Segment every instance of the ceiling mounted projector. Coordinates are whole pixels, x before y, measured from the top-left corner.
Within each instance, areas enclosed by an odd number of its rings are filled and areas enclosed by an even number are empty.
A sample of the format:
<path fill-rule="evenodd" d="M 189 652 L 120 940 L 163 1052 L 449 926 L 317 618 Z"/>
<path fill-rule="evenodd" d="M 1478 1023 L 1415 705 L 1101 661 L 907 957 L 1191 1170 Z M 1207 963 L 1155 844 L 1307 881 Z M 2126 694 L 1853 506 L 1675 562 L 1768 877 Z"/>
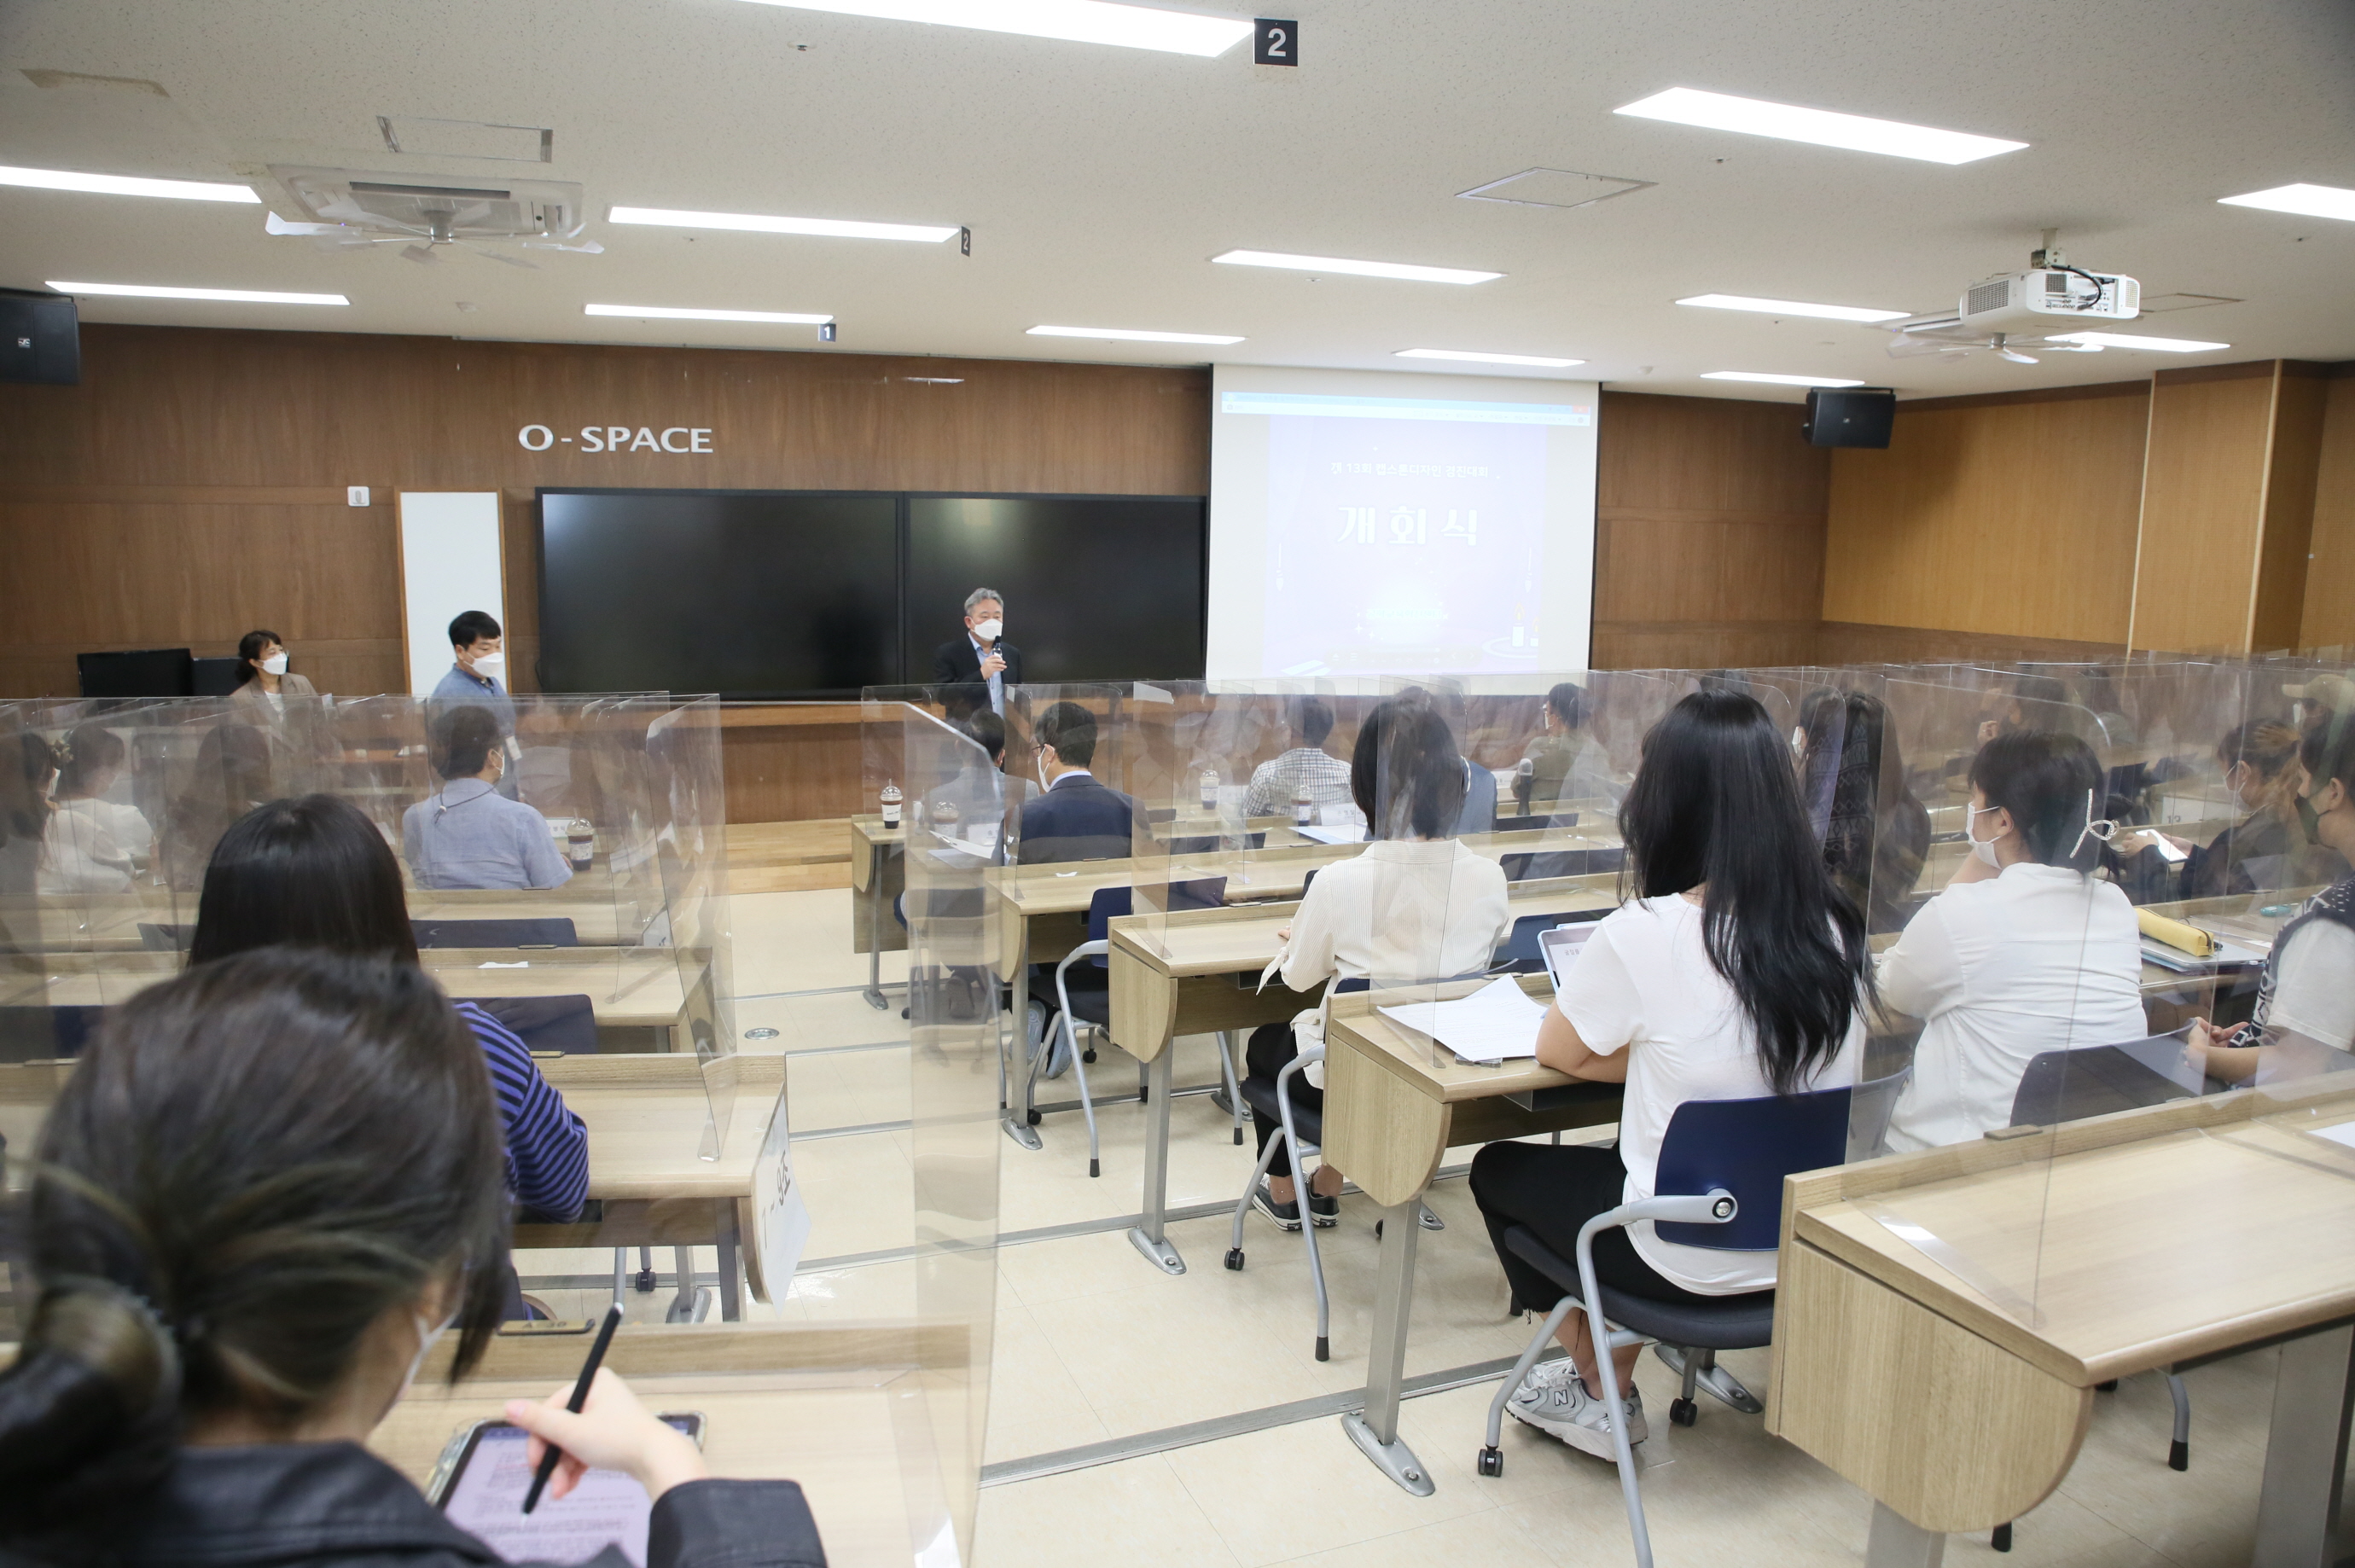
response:
<path fill-rule="evenodd" d="M 1888 348 L 1891 357 L 1955 357 L 1986 349 L 2015 363 L 2034 364 L 2039 360 L 2028 352 L 2101 352 L 2100 343 L 2074 340 L 2089 326 L 2132 320 L 2140 314 L 2140 285 L 2136 278 L 2095 272 L 2069 265 L 2057 245 L 2057 229 L 2045 229 L 2025 272 L 1989 278 L 1967 288 L 1953 313 L 1940 312 L 1885 325 L 1894 336 Z"/>

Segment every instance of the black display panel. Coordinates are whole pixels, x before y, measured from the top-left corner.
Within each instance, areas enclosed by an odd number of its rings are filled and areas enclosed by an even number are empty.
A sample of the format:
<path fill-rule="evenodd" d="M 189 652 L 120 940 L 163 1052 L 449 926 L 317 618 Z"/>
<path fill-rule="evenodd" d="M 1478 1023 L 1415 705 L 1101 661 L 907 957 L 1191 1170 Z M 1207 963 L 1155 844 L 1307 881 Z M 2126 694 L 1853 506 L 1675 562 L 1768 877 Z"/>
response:
<path fill-rule="evenodd" d="M 933 653 L 943 642 L 963 635 L 963 601 L 975 587 L 990 586 L 1007 595 L 1005 639 L 1022 652 L 1026 683 L 1049 683 L 1143 678 L 1200 679 L 1205 661 L 1206 507 L 1200 498 L 914 496 L 908 501 L 907 680 L 929 680 Z"/>
<path fill-rule="evenodd" d="M 899 680 L 899 497 L 890 496 L 746 492 L 540 492 L 541 570 L 539 679 L 549 692 L 659 690 L 761 699 L 856 695 L 861 688 Z"/>

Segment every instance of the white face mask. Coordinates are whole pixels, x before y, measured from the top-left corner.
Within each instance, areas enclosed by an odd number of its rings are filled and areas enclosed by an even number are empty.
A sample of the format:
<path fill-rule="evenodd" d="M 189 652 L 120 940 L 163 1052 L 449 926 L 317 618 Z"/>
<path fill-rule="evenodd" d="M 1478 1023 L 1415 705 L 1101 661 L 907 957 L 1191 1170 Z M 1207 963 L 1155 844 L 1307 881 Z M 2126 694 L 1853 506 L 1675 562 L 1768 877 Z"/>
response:
<path fill-rule="evenodd" d="M 1973 852 L 1978 859 L 1989 867 L 2000 869 L 1996 851 L 1996 839 L 1982 840 L 1977 837 L 1972 826 L 1977 816 L 1994 813 L 2004 808 L 1987 807 L 1984 808 L 1967 808 L 1966 833 Z"/>
<path fill-rule="evenodd" d="M 504 668 L 505 661 L 503 652 L 492 652 L 475 657 L 473 661 L 473 667 L 478 674 L 496 675 Z"/>
<path fill-rule="evenodd" d="M 289 667 L 289 656 L 282 651 L 264 659 L 261 667 L 265 672 L 273 675 L 283 675 Z"/>
<path fill-rule="evenodd" d="M 1002 634 L 1003 627 L 1001 619 L 993 618 L 977 623 L 974 629 L 975 635 L 984 643 L 995 643 Z"/>
<path fill-rule="evenodd" d="M 421 1315 L 411 1314 L 419 1337 L 419 1344 L 404 1375 L 393 1402 L 396 1405 L 407 1395 L 427 1355 L 454 1322 L 456 1315 L 454 1311 L 437 1327 L 432 1326 Z"/>

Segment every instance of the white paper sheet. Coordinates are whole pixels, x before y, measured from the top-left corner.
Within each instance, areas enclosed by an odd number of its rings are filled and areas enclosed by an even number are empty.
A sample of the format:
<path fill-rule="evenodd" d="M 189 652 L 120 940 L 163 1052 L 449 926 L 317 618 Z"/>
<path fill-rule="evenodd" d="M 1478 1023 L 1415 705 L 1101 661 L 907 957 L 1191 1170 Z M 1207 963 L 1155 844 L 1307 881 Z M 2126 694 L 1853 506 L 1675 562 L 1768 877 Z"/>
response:
<path fill-rule="evenodd" d="M 1295 827 L 1294 832 L 1315 842 L 1331 845 L 1340 845 L 1362 842 L 1366 837 L 1365 828 L 1360 825 L 1341 825 L 1337 826 L 1304 826 Z"/>
<path fill-rule="evenodd" d="M 2350 1148 L 2355 1148 L 2355 1122 L 2349 1122 L 2314 1130 L 2313 1135 L 2337 1143 Z"/>
<path fill-rule="evenodd" d="M 1511 976 L 1500 976 L 1470 996 L 1452 1001 L 1414 1003 L 1378 1008 L 1381 1013 L 1404 1027 L 1431 1036 L 1465 1061 L 1492 1064 L 1509 1059 L 1527 1059 L 1535 1057 L 1538 1029 L 1547 1008 L 1526 995 Z"/>

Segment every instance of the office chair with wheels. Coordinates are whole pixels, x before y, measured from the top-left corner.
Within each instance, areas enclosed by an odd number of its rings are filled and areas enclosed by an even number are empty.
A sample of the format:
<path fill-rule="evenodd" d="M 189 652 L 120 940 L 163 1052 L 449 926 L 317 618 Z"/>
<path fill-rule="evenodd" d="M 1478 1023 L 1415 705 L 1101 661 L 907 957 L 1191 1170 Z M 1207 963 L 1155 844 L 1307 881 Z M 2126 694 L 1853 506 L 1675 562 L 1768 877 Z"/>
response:
<path fill-rule="evenodd" d="M 1329 1360 L 1329 1295 L 1323 1273 L 1315 1220 L 1309 1209 L 1309 1179 L 1304 1161 L 1308 1155 L 1321 1153 L 1322 1109 L 1295 1104 L 1290 1093 L 1292 1080 L 1313 1061 L 1323 1061 L 1327 1053 L 1322 1046 L 1300 1052 L 1272 1082 L 1253 1075 L 1245 1079 L 1242 1091 L 1256 1117 L 1272 1118 L 1276 1124 L 1233 1212 L 1230 1248 L 1224 1258 L 1224 1267 L 1239 1273 L 1244 1266 L 1243 1229 L 1251 1203 L 1279 1147 L 1288 1150 L 1316 1306 L 1316 1360 Z"/>
<path fill-rule="evenodd" d="M 1505 1232 L 1504 1243 L 1564 1291 L 1492 1402 L 1476 1470 L 1486 1477 L 1503 1474 L 1502 1424 L 1507 1406 L 1572 1309 L 1586 1311 L 1599 1361 L 1609 1365 L 1613 1349 L 1649 1339 L 1681 1351 L 1682 1392 L 1669 1410 L 1672 1424 L 1690 1426 L 1698 1417 L 1693 1394 L 1700 1389 L 1738 1408 L 1759 1409 L 1755 1397 L 1713 1362 L 1717 1350 L 1762 1348 L 1772 1341 L 1774 1297 L 1771 1289 L 1695 1303 L 1656 1302 L 1597 1285 L 1593 1258 L 1593 1239 L 1599 1232 L 1650 1219 L 1662 1240 L 1716 1250 L 1772 1253 L 1778 1245 L 1783 1183 L 1786 1175 L 1842 1163 L 1849 1136 L 1851 1091 L 1842 1088 L 1733 1101 L 1689 1101 L 1676 1109 L 1662 1142 L 1654 1197 L 1614 1208 L 1588 1221 L 1578 1234 L 1574 1262 L 1561 1258 L 1528 1227 L 1515 1225 Z M 1612 1425 L 1622 1491 L 1638 1564 L 1651 1568 L 1652 1555 L 1632 1448 L 1624 1421 Z"/>
<path fill-rule="evenodd" d="M 1051 1053 L 1055 1031 L 1060 1027 L 1080 1092 L 1080 1104 L 1089 1130 L 1089 1176 L 1100 1176 L 1100 1139 L 1085 1065 L 1096 1057 L 1092 1048 L 1082 1052 L 1076 1034 L 1079 1023 L 1109 1038 L 1109 923 L 1133 912 L 1134 889 L 1125 886 L 1095 890 L 1087 914 L 1087 938 L 1057 964 L 1050 977 L 1035 976 L 1029 984 L 1032 997 L 1048 1003 L 1050 1009 L 1038 1051 L 1027 1066 L 1031 1080 L 1028 1122 L 1038 1125 L 1043 1112 L 1035 1104 L 1037 1077 Z M 1171 910 L 1218 907 L 1223 903 L 1226 878 L 1219 877 L 1167 884 L 1165 907 Z M 1219 1037 L 1226 1086 L 1235 1119 L 1235 1136 L 1241 1142 L 1241 1105 L 1228 1037 L 1222 1032 Z M 1091 964 L 1081 985 L 1072 985 L 1071 970 L 1084 958 Z M 1140 1099 L 1146 1092 L 1140 1077 Z"/>
<path fill-rule="evenodd" d="M 1516 919 L 1506 941 L 1497 951 L 1491 964 L 1490 973 L 1529 974 L 1542 973 L 1545 967 L 1540 946 L 1540 939 L 1543 933 L 1563 923 L 1567 917 L 1559 913 L 1522 915 Z"/>
<path fill-rule="evenodd" d="M 595 1054 L 598 1043 L 592 999 L 585 994 L 557 996 L 494 997 L 452 997 L 453 1003 L 472 1003 L 514 1033 L 535 1053 Z"/>

